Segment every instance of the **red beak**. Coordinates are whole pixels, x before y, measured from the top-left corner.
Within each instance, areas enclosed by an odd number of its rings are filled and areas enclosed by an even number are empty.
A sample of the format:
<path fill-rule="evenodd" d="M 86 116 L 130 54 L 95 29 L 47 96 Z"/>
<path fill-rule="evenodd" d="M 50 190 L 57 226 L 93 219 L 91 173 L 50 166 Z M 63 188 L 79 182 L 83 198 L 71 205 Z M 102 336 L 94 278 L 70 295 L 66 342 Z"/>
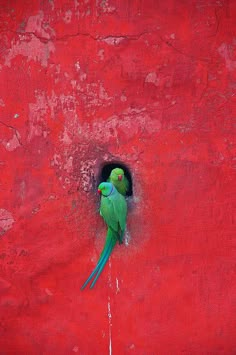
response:
<path fill-rule="evenodd" d="M 99 194 L 101 194 L 101 190 L 99 189 L 97 190 Z"/>
<path fill-rule="evenodd" d="M 121 181 L 122 181 L 122 175 L 118 175 L 118 180 Z"/>

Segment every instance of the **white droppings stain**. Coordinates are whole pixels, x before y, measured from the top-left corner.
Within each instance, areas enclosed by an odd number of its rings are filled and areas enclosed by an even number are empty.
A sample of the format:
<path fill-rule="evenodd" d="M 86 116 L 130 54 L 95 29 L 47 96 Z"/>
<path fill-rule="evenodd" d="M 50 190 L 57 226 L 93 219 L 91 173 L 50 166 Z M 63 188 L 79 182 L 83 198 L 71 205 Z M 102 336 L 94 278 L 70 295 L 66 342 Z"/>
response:
<path fill-rule="evenodd" d="M 65 12 L 65 16 L 63 18 L 64 22 L 67 24 L 71 22 L 72 14 L 72 12 L 73 11 L 69 10 Z"/>
<path fill-rule="evenodd" d="M 225 43 L 222 43 L 220 47 L 219 46 L 218 51 L 222 58 L 224 58 L 226 66 L 227 69 L 231 71 L 235 70 L 236 66 L 236 61 L 231 59 L 232 54 L 232 50 L 231 50 L 229 45 Z"/>
<path fill-rule="evenodd" d="M 9 211 L 6 210 L 1 208 L 0 211 L 0 236 L 4 234 L 9 230 L 12 228 L 13 224 L 15 221 L 12 215 Z"/>
<path fill-rule="evenodd" d="M 173 39 L 175 39 L 176 38 L 175 33 L 171 33 L 173 34 L 170 34 L 170 38 Z"/>
<path fill-rule="evenodd" d="M 126 229 L 124 236 L 124 242 L 126 246 L 128 246 L 131 238 L 129 231 Z"/>
<path fill-rule="evenodd" d="M 112 316 L 111 309 L 110 300 L 110 296 L 108 296 L 108 306 L 107 304 L 108 310 L 108 316 L 109 332 L 109 355 L 112 355 Z"/>
<path fill-rule="evenodd" d="M 109 258 L 109 262 L 108 260 L 109 266 L 108 280 L 108 284 L 110 288 L 112 287 L 111 276 L 111 266 L 112 266 L 111 262 L 111 258 Z"/>
<path fill-rule="evenodd" d="M 120 292 L 119 283 L 119 281 L 117 277 L 116 280 L 116 293 L 119 293 Z"/>
<path fill-rule="evenodd" d="M 19 118 L 20 115 L 17 113 L 15 114 L 14 115 L 15 120 L 16 119 Z"/>
<path fill-rule="evenodd" d="M 145 82 L 148 83 L 152 83 L 156 86 L 158 86 L 160 81 L 155 72 L 152 72 L 148 73 L 145 79 Z"/>
<path fill-rule="evenodd" d="M 79 347 L 78 346 L 74 346 L 72 350 L 72 351 L 77 353 L 79 351 Z"/>

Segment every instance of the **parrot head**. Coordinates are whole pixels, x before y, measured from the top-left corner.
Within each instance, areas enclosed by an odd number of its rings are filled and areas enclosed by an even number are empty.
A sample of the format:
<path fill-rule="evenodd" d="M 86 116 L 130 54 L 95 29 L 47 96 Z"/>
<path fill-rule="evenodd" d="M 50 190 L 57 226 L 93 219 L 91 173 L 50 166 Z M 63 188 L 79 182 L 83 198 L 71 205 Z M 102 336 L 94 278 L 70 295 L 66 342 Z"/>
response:
<path fill-rule="evenodd" d="M 124 173 L 123 169 L 119 168 L 116 168 L 111 171 L 111 175 L 110 176 L 112 180 L 121 181 L 122 181 L 124 177 Z"/>
<path fill-rule="evenodd" d="M 98 189 L 98 193 L 106 197 L 110 195 L 111 195 L 111 194 L 114 190 L 115 188 L 111 183 L 107 182 L 103 182 L 99 184 Z"/>

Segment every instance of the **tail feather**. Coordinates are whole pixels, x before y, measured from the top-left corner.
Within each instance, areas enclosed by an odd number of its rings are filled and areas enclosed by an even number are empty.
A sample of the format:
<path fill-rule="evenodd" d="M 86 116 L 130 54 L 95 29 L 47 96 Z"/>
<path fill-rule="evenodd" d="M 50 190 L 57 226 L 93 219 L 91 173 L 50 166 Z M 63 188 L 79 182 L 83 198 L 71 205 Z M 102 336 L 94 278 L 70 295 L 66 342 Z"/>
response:
<path fill-rule="evenodd" d="M 114 247 L 115 245 L 116 244 L 111 244 L 108 251 L 104 257 L 98 271 L 96 276 L 93 281 L 90 287 L 92 289 L 94 286 L 97 280 L 104 268 Z"/>
<path fill-rule="evenodd" d="M 104 249 L 103 251 L 96 266 L 93 271 L 85 282 L 82 286 L 81 289 L 83 290 L 87 285 L 93 277 L 98 271 L 101 264 L 107 253 L 109 249 L 108 248 L 110 247 L 111 241 L 110 242 L 107 246 L 106 244 L 107 250 L 105 251 Z"/>
<path fill-rule="evenodd" d="M 103 249 L 97 264 L 96 266 L 88 278 L 82 286 L 81 289 L 83 290 L 91 280 L 94 276 L 96 276 L 95 277 L 90 287 L 91 288 L 93 288 L 99 276 L 104 268 L 115 245 L 117 240 L 117 236 L 115 232 L 108 228 L 106 240 L 105 245 Z"/>

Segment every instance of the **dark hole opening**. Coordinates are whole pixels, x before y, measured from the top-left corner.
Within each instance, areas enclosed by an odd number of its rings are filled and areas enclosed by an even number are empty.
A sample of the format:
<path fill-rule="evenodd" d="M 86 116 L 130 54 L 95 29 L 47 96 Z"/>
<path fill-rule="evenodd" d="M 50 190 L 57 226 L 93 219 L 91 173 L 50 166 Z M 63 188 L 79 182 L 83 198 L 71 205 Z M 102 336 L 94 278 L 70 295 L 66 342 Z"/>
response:
<path fill-rule="evenodd" d="M 106 181 L 110 175 L 111 171 L 115 168 L 120 168 L 124 170 L 124 173 L 129 182 L 129 188 L 126 194 L 126 196 L 131 196 L 133 195 L 132 180 L 131 174 L 129 168 L 125 165 L 119 162 L 120 163 L 111 162 L 113 163 L 107 163 L 102 167 L 99 178 L 99 183 Z"/>

